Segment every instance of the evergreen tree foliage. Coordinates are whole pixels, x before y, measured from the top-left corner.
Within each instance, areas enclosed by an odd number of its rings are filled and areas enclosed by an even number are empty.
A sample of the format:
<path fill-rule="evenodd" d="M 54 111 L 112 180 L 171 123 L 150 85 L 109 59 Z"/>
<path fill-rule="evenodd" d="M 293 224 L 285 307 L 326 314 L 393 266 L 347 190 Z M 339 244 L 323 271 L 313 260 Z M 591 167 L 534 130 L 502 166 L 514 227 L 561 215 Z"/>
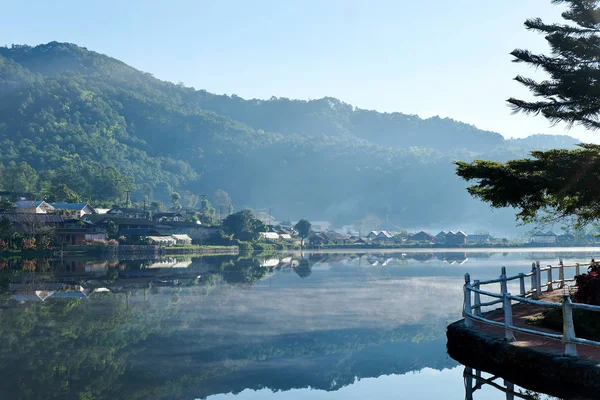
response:
<path fill-rule="evenodd" d="M 517 218 L 524 222 L 540 221 L 547 222 L 572 218 L 579 227 L 600 218 L 600 146 L 591 144 L 580 144 L 576 150 L 558 149 L 531 152 L 531 158 L 512 160 L 504 163 L 480 160 L 472 162 L 457 162 L 457 175 L 468 181 L 477 181 L 467 188 L 470 194 L 489 203 L 493 207 L 516 207 L 518 211 Z M 568 3 L 568 10 L 562 14 L 567 23 L 559 24 L 546 24 L 539 18 L 527 20 L 525 24 L 528 29 L 544 33 L 551 48 L 551 55 L 537 55 L 525 50 L 514 50 L 515 61 L 541 68 L 550 75 L 550 79 L 540 82 L 519 76 L 515 79 L 528 87 L 533 94 L 544 100 L 529 102 L 512 98 L 508 100 L 516 112 L 540 114 L 554 123 L 565 122 L 570 125 L 579 124 L 594 131 L 600 127 L 600 1 L 580 0 L 553 0 L 552 3 Z"/>
<path fill-rule="evenodd" d="M 579 124 L 591 129 L 600 129 L 600 2 L 596 0 L 553 0 L 552 4 L 567 3 L 569 8 L 562 15 L 567 22 L 550 24 L 543 22 L 540 18 L 528 19 L 525 23 L 527 29 L 543 34 L 551 49 L 550 55 L 534 54 L 528 50 L 516 49 L 511 54 L 515 57 L 514 61 L 542 69 L 549 75 L 549 79 L 539 81 L 519 75 L 515 79 L 527 87 L 538 100 L 529 101 L 512 98 L 508 100 L 515 112 L 522 112 L 530 114 L 541 114 L 553 123 L 564 122 L 570 125 Z"/>

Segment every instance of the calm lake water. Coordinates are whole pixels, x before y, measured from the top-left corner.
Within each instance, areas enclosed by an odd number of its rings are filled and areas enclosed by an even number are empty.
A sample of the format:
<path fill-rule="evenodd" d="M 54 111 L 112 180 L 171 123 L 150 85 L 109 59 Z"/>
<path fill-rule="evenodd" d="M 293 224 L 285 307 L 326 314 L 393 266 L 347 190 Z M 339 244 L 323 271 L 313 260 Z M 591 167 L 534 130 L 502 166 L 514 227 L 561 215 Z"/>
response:
<path fill-rule="evenodd" d="M 152 261 L 44 260 L 0 260 L 0 399 L 211 399 L 216 400 L 279 399 L 465 399 L 465 368 L 446 354 L 445 327 L 460 316 L 465 271 L 480 279 L 497 277 L 503 264 L 510 274 L 529 271 L 532 260 L 554 265 L 561 256 L 567 261 L 588 262 L 594 251 L 518 252 L 365 253 L 361 254 L 312 253 L 242 258 L 220 256 L 190 259 L 181 258 Z M 486 384 L 472 394 L 474 399 L 507 399 L 505 392 Z M 550 398 L 532 392 L 532 398 Z M 501 378 L 494 381 L 506 388 Z M 525 389 L 513 388 L 518 393 L 525 393 Z"/>

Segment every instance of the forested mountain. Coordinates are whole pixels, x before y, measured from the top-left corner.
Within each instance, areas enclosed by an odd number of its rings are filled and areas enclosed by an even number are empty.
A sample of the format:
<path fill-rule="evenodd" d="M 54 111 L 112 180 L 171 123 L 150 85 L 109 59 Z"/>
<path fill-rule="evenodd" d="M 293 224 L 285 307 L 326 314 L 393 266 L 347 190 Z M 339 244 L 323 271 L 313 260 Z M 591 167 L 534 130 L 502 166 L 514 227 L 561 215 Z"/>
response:
<path fill-rule="evenodd" d="M 308 101 L 273 98 L 269 100 L 245 100 L 237 96 L 222 96 L 158 80 L 117 60 L 71 44 L 53 42 L 35 47 L 19 46 L 0 48 L 0 163 L 0 185 L 6 189 L 43 193 L 60 184 L 65 184 L 85 199 L 123 201 L 125 190 L 134 190 L 134 197 L 167 201 L 172 191 L 181 192 L 183 205 L 195 205 L 202 194 L 210 194 L 220 188 L 230 193 L 235 207 L 273 208 L 275 214 L 283 218 L 327 219 L 340 224 L 351 223 L 372 214 L 406 228 L 434 226 L 469 229 L 469 223 L 477 221 L 492 229 L 494 225 L 512 226 L 510 211 L 491 214 L 487 206 L 472 200 L 464 190 L 465 185 L 454 174 L 452 160 L 482 158 L 505 159 L 524 156 L 531 149 L 549 142 L 551 138 L 541 136 L 524 140 L 504 140 L 500 134 L 480 130 L 471 125 L 436 117 L 424 120 L 413 115 L 362 110 L 333 98 Z M 551 143 L 561 146 L 576 139 L 564 137 Z"/>

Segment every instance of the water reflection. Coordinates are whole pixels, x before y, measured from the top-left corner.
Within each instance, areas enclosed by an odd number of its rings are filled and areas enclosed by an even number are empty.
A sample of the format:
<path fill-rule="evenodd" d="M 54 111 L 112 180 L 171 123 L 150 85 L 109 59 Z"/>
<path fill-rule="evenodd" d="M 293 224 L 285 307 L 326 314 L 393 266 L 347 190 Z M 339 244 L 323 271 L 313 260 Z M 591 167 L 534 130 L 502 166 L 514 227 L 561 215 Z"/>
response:
<path fill-rule="evenodd" d="M 511 382 L 498 376 L 487 374 L 479 370 L 474 369 L 465 366 L 463 374 L 465 387 L 465 400 L 471 400 L 480 398 L 487 399 L 489 395 L 488 393 L 478 393 L 488 389 L 493 391 L 497 394 L 503 393 L 506 400 L 522 399 L 529 400 L 560 400 L 559 398 L 539 393 L 526 389 L 520 388 Z M 481 394 L 481 397 L 477 396 Z"/>
<path fill-rule="evenodd" d="M 258 257 L 167 258 L 156 260 L 30 260 L 4 259 L 0 266 L 0 398 L 149 399 L 196 398 L 215 396 L 247 396 L 269 394 L 293 398 L 340 396 L 358 398 L 366 387 L 390 398 L 427 398 L 436 389 L 447 398 L 465 398 L 460 366 L 446 355 L 445 325 L 460 316 L 462 281 L 466 266 L 473 265 L 482 279 L 498 276 L 499 261 L 527 266 L 525 254 L 477 253 L 449 253 L 286 254 Z M 587 260 L 588 252 L 574 255 Z M 418 375 L 421 387 L 412 385 Z"/>

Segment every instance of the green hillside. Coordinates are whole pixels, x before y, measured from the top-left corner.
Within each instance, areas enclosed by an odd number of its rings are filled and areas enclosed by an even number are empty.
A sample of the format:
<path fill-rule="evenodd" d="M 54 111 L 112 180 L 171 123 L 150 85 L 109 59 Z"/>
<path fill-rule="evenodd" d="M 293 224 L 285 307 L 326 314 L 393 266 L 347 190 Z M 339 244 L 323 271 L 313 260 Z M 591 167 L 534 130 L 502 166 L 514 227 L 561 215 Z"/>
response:
<path fill-rule="evenodd" d="M 275 214 L 283 218 L 328 219 L 340 224 L 350 223 L 372 214 L 404 227 L 445 224 L 451 227 L 477 220 L 507 227 L 514 224 L 509 211 L 492 214 L 486 206 L 471 199 L 464 190 L 465 185 L 454 174 L 452 159 L 470 160 L 477 157 L 503 159 L 524 156 L 532 145 L 531 141 L 506 141 L 497 133 L 480 130 L 471 125 L 436 117 L 425 120 L 413 115 L 380 113 L 356 108 L 333 98 L 306 101 L 275 98 L 268 100 L 245 100 L 236 96 L 221 96 L 158 80 L 117 60 L 71 44 L 53 42 L 35 47 L 17 46 L 0 48 L 0 163 L 0 185 L 6 189 L 46 193 L 52 185 L 65 184 L 85 199 L 123 202 L 125 190 L 134 190 L 133 198 L 168 202 L 172 190 L 181 193 L 183 205 L 196 205 L 200 195 L 213 193 L 220 188 L 229 192 L 235 207 L 273 208 Z"/>

